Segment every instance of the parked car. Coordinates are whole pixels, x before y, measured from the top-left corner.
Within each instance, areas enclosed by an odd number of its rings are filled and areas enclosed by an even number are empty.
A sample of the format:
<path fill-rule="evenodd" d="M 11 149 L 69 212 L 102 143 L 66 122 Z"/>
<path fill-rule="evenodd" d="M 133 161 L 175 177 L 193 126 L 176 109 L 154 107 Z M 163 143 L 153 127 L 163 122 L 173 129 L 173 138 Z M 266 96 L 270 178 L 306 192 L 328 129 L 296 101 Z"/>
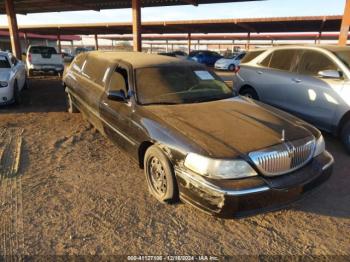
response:
<path fill-rule="evenodd" d="M 0 105 L 19 104 L 21 100 L 20 92 L 21 92 L 23 88 L 28 88 L 27 82 L 25 65 L 10 53 L 6 52 L 0 52 Z"/>
<path fill-rule="evenodd" d="M 46 46 L 29 46 L 27 52 L 27 64 L 28 76 L 32 76 L 34 72 L 47 73 L 54 73 L 60 75 L 63 73 L 64 69 L 63 59 L 62 54 L 58 54 L 54 47 Z"/>
<path fill-rule="evenodd" d="M 63 59 L 63 60 L 65 63 L 69 63 L 73 61 L 74 57 L 73 55 L 69 53 L 64 52 L 62 53 Z"/>
<path fill-rule="evenodd" d="M 206 66 L 196 63 L 171 57 L 129 52 L 92 52 L 79 55 L 65 72 L 63 79 L 67 92 L 69 112 L 80 112 L 104 135 L 108 137 L 133 157 L 144 171 L 149 190 L 155 198 L 162 202 L 176 202 L 179 198 L 207 212 L 220 216 L 229 216 L 238 215 L 264 208 L 277 208 L 286 203 L 296 199 L 304 193 L 325 181 L 332 174 L 333 158 L 325 149 L 324 140 L 320 132 L 309 124 L 277 109 L 234 94 L 233 90 L 228 86 L 214 73 L 207 70 Z"/>
<path fill-rule="evenodd" d="M 240 62 L 244 57 L 246 54 L 246 52 L 245 52 L 238 53 L 240 54 L 229 56 L 231 57 L 222 58 L 216 61 L 215 65 L 215 69 L 220 70 L 224 70 L 233 71 L 237 68 L 240 63 Z"/>
<path fill-rule="evenodd" d="M 222 58 L 222 56 L 216 52 L 210 51 L 193 51 L 189 54 L 188 59 L 191 60 L 192 60 L 199 63 L 204 64 L 211 67 L 216 63 L 216 61 Z"/>
<path fill-rule="evenodd" d="M 261 101 L 280 108 L 289 112 L 315 125 L 321 129 L 332 133 L 337 136 L 340 136 L 348 152 L 350 152 L 350 47 L 324 46 L 288 46 L 286 47 L 278 47 L 268 50 L 250 62 L 245 64 L 241 64 L 241 68 L 234 78 L 234 87 L 241 94 Z"/>

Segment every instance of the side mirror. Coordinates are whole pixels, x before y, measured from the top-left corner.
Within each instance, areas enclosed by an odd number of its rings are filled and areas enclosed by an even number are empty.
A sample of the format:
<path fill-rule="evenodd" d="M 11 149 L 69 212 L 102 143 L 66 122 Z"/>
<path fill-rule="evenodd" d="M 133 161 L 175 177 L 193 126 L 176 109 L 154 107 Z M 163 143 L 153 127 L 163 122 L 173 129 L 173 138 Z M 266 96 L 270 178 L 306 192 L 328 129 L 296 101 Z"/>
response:
<path fill-rule="evenodd" d="M 329 78 L 338 79 L 342 77 L 340 72 L 335 70 L 323 70 L 318 72 L 318 76 L 324 78 Z"/>
<path fill-rule="evenodd" d="M 126 102 L 127 99 L 124 91 L 122 90 L 116 90 L 112 91 L 108 91 L 107 94 L 108 99 L 113 101 L 122 102 Z"/>

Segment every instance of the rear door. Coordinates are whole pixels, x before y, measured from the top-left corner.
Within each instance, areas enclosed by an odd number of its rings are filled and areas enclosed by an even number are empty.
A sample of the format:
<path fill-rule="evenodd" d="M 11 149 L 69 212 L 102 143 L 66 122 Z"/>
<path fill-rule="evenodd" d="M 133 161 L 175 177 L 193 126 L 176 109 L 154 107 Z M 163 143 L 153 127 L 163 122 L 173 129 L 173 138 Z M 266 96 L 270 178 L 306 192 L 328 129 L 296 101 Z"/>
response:
<path fill-rule="evenodd" d="M 318 73 L 323 70 L 340 70 L 335 62 L 323 52 L 309 49 L 305 49 L 302 53 L 300 61 L 295 69 L 295 77 L 292 79 L 293 87 L 289 89 L 287 93 L 288 108 L 291 112 L 323 129 L 330 130 L 332 127 L 332 119 L 334 118 L 337 107 L 341 100 L 338 94 L 344 85 L 344 80 L 341 78 L 337 79 L 323 78 L 319 77 Z"/>
<path fill-rule="evenodd" d="M 133 155 L 134 155 L 137 150 L 137 144 L 134 138 L 134 135 L 137 129 L 134 125 L 136 124 L 132 120 L 132 104 L 130 101 L 130 88 L 132 81 L 131 72 L 127 66 L 120 63 L 118 66 L 112 68 L 106 81 L 106 87 L 105 91 L 102 95 L 99 105 L 100 109 L 100 113 L 102 118 L 105 132 L 108 137 L 122 148 Z M 119 91 L 122 90 L 127 98 L 125 102 L 109 100 L 108 96 L 108 91 Z"/>

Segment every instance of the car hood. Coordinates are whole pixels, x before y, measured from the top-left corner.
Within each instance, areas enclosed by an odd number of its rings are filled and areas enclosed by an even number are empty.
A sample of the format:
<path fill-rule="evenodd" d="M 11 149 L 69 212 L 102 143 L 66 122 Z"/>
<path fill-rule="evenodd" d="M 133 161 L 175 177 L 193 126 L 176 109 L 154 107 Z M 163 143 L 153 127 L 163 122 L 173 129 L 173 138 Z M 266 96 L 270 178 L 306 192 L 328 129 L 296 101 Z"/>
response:
<path fill-rule="evenodd" d="M 292 141 L 314 135 L 314 134 L 295 118 L 278 110 L 262 104 L 258 104 L 251 100 L 239 97 L 235 98 L 211 102 L 191 104 L 173 105 L 161 105 L 147 106 L 147 109 L 164 124 L 171 129 L 174 129 L 199 147 L 197 153 L 205 151 L 208 156 L 215 158 L 230 158 L 247 155 L 248 153 L 282 143 L 282 134 L 284 131 L 286 140 Z"/>
<path fill-rule="evenodd" d="M 8 81 L 10 77 L 10 75 L 11 69 L 3 68 L 1 68 L 0 71 L 0 81 Z"/>

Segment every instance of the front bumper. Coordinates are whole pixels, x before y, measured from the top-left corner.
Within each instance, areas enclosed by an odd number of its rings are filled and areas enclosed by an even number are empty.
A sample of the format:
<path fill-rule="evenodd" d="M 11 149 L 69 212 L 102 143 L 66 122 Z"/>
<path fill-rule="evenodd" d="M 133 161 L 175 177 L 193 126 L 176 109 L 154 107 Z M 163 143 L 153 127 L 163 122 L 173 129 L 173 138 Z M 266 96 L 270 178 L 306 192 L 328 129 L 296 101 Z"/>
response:
<path fill-rule="evenodd" d="M 309 164 L 298 170 L 292 173 L 278 177 L 270 178 L 260 176 L 256 177 L 236 180 L 209 180 L 202 177 L 182 168 L 176 168 L 175 171 L 179 186 L 181 200 L 190 204 L 208 213 L 222 217 L 236 217 L 249 215 L 278 209 L 296 200 L 309 191 L 321 184 L 329 178 L 332 173 L 334 160 L 327 151 L 312 160 Z"/>
<path fill-rule="evenodd" d="M 8 105 L 13 103 L 14 101 L 13 96 L 13 92 L 10 87 L 9 85 L 8 87 L 0 88 L 0 105 Z"/>
<path fill-rule="evenodd" d="M 214 67 L 215 69 L 222 70 L 228 70 L 228 65 L 219 64 L 215 64 Z"/>

